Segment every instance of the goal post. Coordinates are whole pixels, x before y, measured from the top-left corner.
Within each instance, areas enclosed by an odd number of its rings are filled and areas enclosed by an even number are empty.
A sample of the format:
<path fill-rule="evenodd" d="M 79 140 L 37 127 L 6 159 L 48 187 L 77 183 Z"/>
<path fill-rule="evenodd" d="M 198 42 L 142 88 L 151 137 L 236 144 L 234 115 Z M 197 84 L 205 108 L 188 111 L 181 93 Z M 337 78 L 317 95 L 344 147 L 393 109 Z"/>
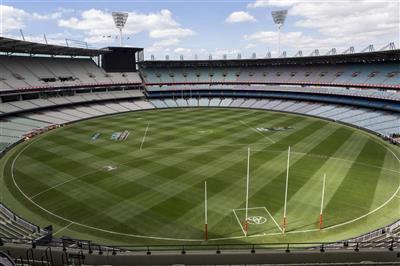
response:
<path fill-rule="evenodd" d="M 205 199 L 204 202 L 205 211 L 204 215 L 205 221 L 205 230 L 204 235 L 205 241 L 208 241 L 208 217 L 207 213 L 208 211 L 207 207 L 208 209 L 207 202 L 207 181 L 204 182 L 205 187 L 204 194 Z"/>
<path fill-rule="evenodd" d="M 323 177 L 323 181 L 322 190 L 320 211 L 319 220 L 319 229 L 321 230 L 323 227 L 323 215 L 324 201 L 325 193 L 326 177 L 326 172 Z"/>
<path fill-rule="evenodd" d="M 250 158 L 250 147 L 248 147 L 247 165 L 246 185 L 246 201 L 245 214 L 244 229 L 246 238 L 248 234 L 248 225 L 249 227 L 248 220 L 248 209 L 249 191 L 249 176 Z"/>
<path fill-rule="evenodd" d="M 289 174 L 290 156 L 290 145 L 288 149 L 287 165 L 285 190 L 284 208 L 283 222 L 282 229 L 282 233 L 285 233 L 286 231 L 288 221 L 287 220 L 287 200 L 288 188 Z"/>

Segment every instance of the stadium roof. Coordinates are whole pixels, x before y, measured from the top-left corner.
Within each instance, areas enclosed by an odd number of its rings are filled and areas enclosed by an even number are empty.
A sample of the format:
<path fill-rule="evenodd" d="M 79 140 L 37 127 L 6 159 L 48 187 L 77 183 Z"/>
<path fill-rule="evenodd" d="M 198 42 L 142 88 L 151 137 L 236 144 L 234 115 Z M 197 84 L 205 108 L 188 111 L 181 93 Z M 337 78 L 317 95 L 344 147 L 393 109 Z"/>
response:
<path fill-rule="evenodd" d="M 52 45 L 25 41 L 3 37 L 0 37 L 0 52 L 13 53 L 37 54 L 56 55 L 79 56 L 89 56 L 91 57 L 96 56 L 110 52 L 107 48 L 99 49 L 95 49 L 79 48 L 57 45 Z"/>
<path fill-rule="evenodd" d="M 280 58 L 268 58 L 246 59 L 229 59 L 207 60 L 148 60 L 140 62 L 141 67 L 166 67 L 164 66 L 173 67 L 213 67 L 236 66 L 240 67 L 245 66 L 258 66 L 281 65 L 296 65 L 319 64 L 334 64 L 347 63 L 370 62 L 378 62 L 393 61 L 400 62 L 400 49 L 391 50 L 359 53 L 316 56 L 304 56 Z"/>

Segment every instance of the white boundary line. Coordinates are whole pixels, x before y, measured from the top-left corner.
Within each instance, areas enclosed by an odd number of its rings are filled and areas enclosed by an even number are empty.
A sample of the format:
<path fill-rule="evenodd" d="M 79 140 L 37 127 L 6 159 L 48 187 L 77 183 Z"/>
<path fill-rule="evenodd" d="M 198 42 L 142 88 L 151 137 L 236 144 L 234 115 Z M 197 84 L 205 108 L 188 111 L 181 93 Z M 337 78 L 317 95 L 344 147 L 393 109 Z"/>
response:
<path fill-rule="evenodd" d="M 254 131 L 258 133 L 263 136 L 263 137 L 267 139 L 272 143 L 274 144 L 276 142 L 274 141 L 269 137 L 265 135 L 261 132 L 254 128 L 249 125 L 247 125 L 249 124 L 241 120 L 240 121 L 241 123 L 249 128 Z"/>
<path fill-rule="evenodd" d="M 63 185 L 69 182 L 77 180 L 81 178 L 97 172 L 102 171 L 98 169 L 94 169 L 93 171 L 86 172 L 73 178 L 71 178 L 67 180 L 57 184 L 42 191 L 32 196 L 30 196 L 30 199 L 32 199 L 40 195 L 53 189 Z M 121 165 L 127 164 L 125 163 L 123 164 L 118 164 Z"/>
<path fill-rule="evenodd" d="M 308 153 L 299 152 L 295 152 L 291 151 L 291 154 L 294 154 L 308 156 L 310 157 L 331 160 L 336 160 L 360 165 L 364 165 L 369 167 L 383 170 L 396 173 L 400 173 L 400 171 L 374 165 L 369 165 L 365 163 L 345 159 L 336 157 L 324 156 Z M 219 145 L 204 145 L 197 150 L 192 150 L 187 152 L 190 153 L 196 153 L 210 151 L 205 148 L 211 148 Z M 256 149 L 253 148 L 252 151 L 261 152 L 259 151 L 267 152 L 282 153 L 283 151 L 276 150 Z M 147 148 L 147 149 L 152 150 L 164 150 L 169 149 L 169 147 L 165 147 L 159 148 L 155 147 Z M 233 151 L 235 150 L 229 149 L 213 149 L 213 151 Z M 248 146 L 248 144 L 230 144 L 230 146 Z M 188 147 L 182 147 L 173 147 L 173 149 L 188 149 Z M 251 143 L 251 145 L 260 144 L 267 144 L 263 142 L 253 142 L 255 143 Z M 127 163 L 125 162 L 120 162 L 122 163 L 116 163 L 119 165 L 123 165 Z"/>
<path fill-rule="evenodd" d="M 237 215 L 235 211 L 235 209 L 232 209 L 233 212 L 237 220 L 237 221 L 239 224 L 244 235 L 243 237 L 246 237 L 246 233 L 240 221 L 240 220 Z"/>
<path fill-rule="evenodd" d="M 11 167 L 11 174 L 12 180 L 14 185 L 23 196 L 29 201 L 37 207 L 47 213 L 57 218 L 68 222 L 73 223 L 82 227 L 91 229 L 116 235 L 149 239 L 163 240 L 182 241 L 194 242 L 205 241 L 202 239 L 181 239 L 177 238 L 157 237 L 141 235 L 130 234 L 117 232 L 99 228 L 94 227 L 79 223 L 73 221 L 56 214 L 44 208 L 35 202 L 26 195 L 18 185 L 15 180 L 14 171 L 16 159 L 31 145 L 40 139 L 40 137 L 28 144 L 23 148 L 19 152 L 14 158 Z M 364 218 L 369 215 L 374 213 L 387 205 L 391 201 L 395 198 L 400 191 L 400 184 L 394 194 L 386 201 L 375 209 L 359 217 L 336 225 L 324 228 L 323 230 L 328 230 L 352 223 L 359 220 Z M 319 229 L 308 229 L 310 230 L 290 231 L 286 232 L 292 234 L 296 233 L 300 233 L 320 231 Z M 237 237 L 217 238 L 213 239 L 209 239 L 210 241 L 217 240 L 221 240 L 238 239 L 246 237 L 244 236 L 235 236 Z M 382 146 L 392 153 L 393 155 L 398 161 L 400 164 L 400 160 L 392 150 L 378 142 Z M 271 235 L 275 235 L 276 233 L 271 234 L 267 234 L 248 236 L 251 237 L 263 237 Z"/>
<path fill-rule="evenodd" d="M 283 233 L 283 229 L 281 227 L 274 218 L 265 206 L 264 208 L 265 210 L 269 215 L 280 231 Z"/>
<path fill-rule="evenodd" d="M 42 191 L 30 197 L 30 199 L 32 199 L 44 193 L 60 186 L 65 184 L 69 182 L 78 179 L 76 178 L 73 178 L 69 179 L 61 183 L 57 184 Z"/>
<path fill-rule="evenodd" d="M 250 207 L 252 208 L 248 208 L 248 210 L 257 209 L 261 209 L 266 207 Z M 237 208 L 233 210 L 243 211 L 241 210 L 246 210 L 246 208 Z"/>
<path fill-rule="evenodd" d="M 265 206 L 261 207 L 256 207 L 248 208 L 248 210 L 261 209 L 265 210 L 270 217 L 273 221 L 274 223 L 278 228 L 278 229 L 281 233 L 277 233 L 277 234 L 281 234 L 283 232 L 283 230 L 280 225 L 279 225 L 271 214 Z M 238 211 L 243 211 L 246 209 L 244 208 L 239 208 L 237 209 L 233 209 L 233 213 L 234 212 L 236 217 L 238 220 L 239 222 L 238 216 L 237 216 L 235 211 L 237 210 Z M 243 228 L 242 229 L 244 232 Z M 266 233 L 265 235 L 267 235 Z M 263 235 L 264 237 L 264 234 Z"/>
<path fill-rule="evenodd" d="M 72 221 L 71 223 L 70 223 L 64 227 L 59 229 L 59 230 L 53 233 L 53 235 L 55 235 L 61 232 L 66 229 L 70 226 L 74 224 Z"/>
<path fill-rule="evenodd" d="M 69 219 L 65 218 L 50 211 L 41 206 L 27 196 L 18 185 L 16 182 L 14 174 L 15 163 L 17 158 L 31 145 L 40 139 L 41 138 L 37 138 L 22 149 L 21 150 L 13 160 L 11 167 L 11 175 L 13 182 L 14 185 L 23 196 L 33 204 L 40 209 L 45 212 L 61 220 L 78 225 L 82 227 L 91 229 L 116 235 L 141 238 L 161 240 L 187 241 L 203 241 L 203 239 L 187 239 L 171 238 L 157 237 L 141 235 L 122 233 L 108 230 L 94 227 L 79 223 L 73 221 Z"/>
<path fill-rule="evenodd" d="M 148 122 L 147 125 L 145 132 L 143 136 L 142 141 L 140 146 L 140 150 L 142 150 L 143 145 L 147 134 L 147 132 L 149 128 L 150 122 Z"/>

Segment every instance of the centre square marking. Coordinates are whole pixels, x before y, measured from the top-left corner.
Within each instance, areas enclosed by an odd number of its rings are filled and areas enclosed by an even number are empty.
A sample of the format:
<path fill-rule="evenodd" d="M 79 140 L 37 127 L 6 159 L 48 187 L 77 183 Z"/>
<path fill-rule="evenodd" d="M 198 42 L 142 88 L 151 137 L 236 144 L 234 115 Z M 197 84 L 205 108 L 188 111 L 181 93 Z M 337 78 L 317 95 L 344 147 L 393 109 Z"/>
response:
<path fill-rule="evenodd" d="M 204 130 L 191 130 L 191 133 L 194 134 L 212 134 L 214 131 L 210 129 L 206 129 Z"/>
<path fill-rule="evenodd" d="M 109 171 L 113 171 L 117 169 L 117 167 L 112 165 L 107 165 L 103 167 L 103 169 L 109 172 Z"/>
<path fill-rule="evenodd" d="M 283 232 L 281 227 L 265 206 L 262 207 L 254 207 L 248 208 L 248 214 L 247 218 L 248 226 L 248 235 L 257 235 L 278 234 Z M 244 235 L 246 235 L 245 229 L 246 213 L 246 208 L 240 208 L 238 209 L 232 209 L 234 215 L 238 224 L 239 224 L 240 228 Z"/>

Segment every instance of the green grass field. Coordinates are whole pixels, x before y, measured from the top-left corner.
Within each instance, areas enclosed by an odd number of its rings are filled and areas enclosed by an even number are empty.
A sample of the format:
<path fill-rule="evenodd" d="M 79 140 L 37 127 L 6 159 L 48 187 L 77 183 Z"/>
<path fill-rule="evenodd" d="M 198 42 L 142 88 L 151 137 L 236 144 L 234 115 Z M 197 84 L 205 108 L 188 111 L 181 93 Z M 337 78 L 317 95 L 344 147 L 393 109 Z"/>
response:
<path fill-rule="evenodd" d="M 41 226 L 52 224 L 57 237 L 68 236 L 111 244 L 158 244 L 203 243 L 204 227 L 204 180 L 208 185 L 208 218 L 210 243 L 252 243 L 332 241 L 350 238 L 399 220 L 400 211 L 399 178 L 400 169 L 399 150 L 374 136 L 347 126 L 309 117 L 264 111 L 240 109 L 169 109 L 127 113 L 80 122 L 50 132 L 17 146 L 2 159 L 2 200 L 20 215 Z M 249 215 L 263 217 L 261 224 L 249 224 L 249 237 L 244 237 L 241 225 L 244 221 L 247 156 L 248 146 L 251 150 L 250 164 Z M 291 149 L 288 197 L 288 225 L 286 235 L 281 232 L 284 198 L 288 145 Z M 323 231 L 318 228 L 323 173 L 327 174 Z M 123 141 L 111 141 L 112 132 L 130 131 L 129 137 Z M 281 131 L 259 131 L 255 128 L 291 127 Z M 93 142 L 91 138 L 97 132 L 102 134 Z"/>

